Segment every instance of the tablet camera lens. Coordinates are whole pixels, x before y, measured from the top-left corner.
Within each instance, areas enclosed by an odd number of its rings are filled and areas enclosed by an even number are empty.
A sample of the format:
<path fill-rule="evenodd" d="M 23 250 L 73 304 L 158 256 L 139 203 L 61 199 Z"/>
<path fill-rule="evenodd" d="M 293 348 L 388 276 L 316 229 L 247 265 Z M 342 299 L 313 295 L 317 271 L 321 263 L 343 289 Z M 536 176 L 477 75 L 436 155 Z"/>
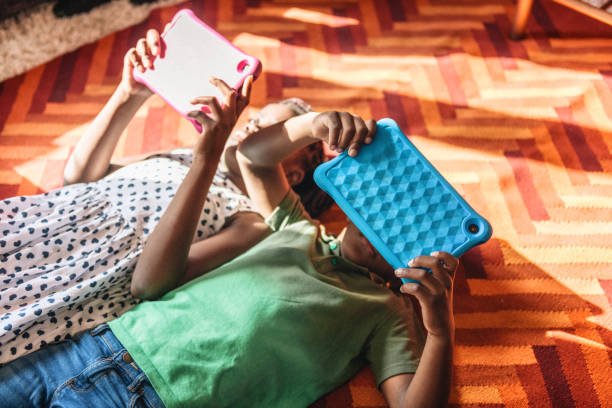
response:
<path fill-rule="evenodd" d="M 473 234 L 475 234 L 479 232 L 479 228 L 478 225 L 474 224 L 470 224 L 468 227 L 468 231 Z"/>
<path fill-rule="evenodd" d="M 240 73 L 242 73 L 248 70 L 250 66 L 248 62 L 249 61 L 244 60 L 240 62 L 237 67 L 237 71 Z"/>

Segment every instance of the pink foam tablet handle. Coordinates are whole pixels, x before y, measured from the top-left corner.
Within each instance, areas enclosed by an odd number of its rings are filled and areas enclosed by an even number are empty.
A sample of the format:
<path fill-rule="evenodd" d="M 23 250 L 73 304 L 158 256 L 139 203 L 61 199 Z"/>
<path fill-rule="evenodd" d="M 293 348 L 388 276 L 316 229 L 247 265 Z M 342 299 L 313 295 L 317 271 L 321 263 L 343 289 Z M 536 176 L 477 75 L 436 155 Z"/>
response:
<path fill-rule="evenodd" d="M 134 69 L 134 79 L 143 83 L 165 100 L 193 124 L 200 133 L 201 127 L 196 121 L 186 116 L 188 112 L 200 109 L 208 112 L 207 108 L 200 105 L 192 105 L 189 101 L 200 96 L 215 96 L 222 101 L 222 96 L 219 90 L 208 81 L 211 76 L 222 79 L 232 88 L 238 90 L 248 76 L 253 75 L 255 79 L 261 72 L 261 64 L 258 59 L 243 52 L 222 36 L 195 16 L 191 10 L 183 9 L 178 12 L 161 36 L 161 53 L 153 60 L 153 69 L 147 69 L 144 73 Z"/>

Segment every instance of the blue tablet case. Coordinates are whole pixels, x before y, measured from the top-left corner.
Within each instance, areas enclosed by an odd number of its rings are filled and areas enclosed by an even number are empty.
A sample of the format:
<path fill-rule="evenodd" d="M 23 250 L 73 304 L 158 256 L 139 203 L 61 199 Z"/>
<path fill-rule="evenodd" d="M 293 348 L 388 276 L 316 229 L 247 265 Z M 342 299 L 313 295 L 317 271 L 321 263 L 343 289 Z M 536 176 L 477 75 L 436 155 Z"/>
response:
<path fill-rule="evenodd" d="M 387 118 L 378 121 L 376 134 L 371 144 L 362 146 L 359 153 L 355 158 L 348 156 L 346 151 L 335 158 L 318 166 L 314 173 L 315 182 L 328 193 L 377 250 L 394 269 L 407 267 L 409 260 L 420 255 L 428 255 L 434 251 L 444 251 L 458 257 L 471 248 L 487 241 L 493 233 L 490 224 L 471 207 L 407 138 L 393 120 Z"/>

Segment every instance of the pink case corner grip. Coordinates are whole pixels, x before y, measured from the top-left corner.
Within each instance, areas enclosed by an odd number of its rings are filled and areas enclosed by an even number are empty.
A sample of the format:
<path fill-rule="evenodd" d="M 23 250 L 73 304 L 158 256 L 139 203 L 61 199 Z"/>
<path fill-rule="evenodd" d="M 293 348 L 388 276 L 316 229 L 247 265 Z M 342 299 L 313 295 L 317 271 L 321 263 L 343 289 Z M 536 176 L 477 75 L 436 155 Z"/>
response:
<path fill-rule="evenodd" d="M 195 97 L 212 95 L 221 98 L 221 93 L 208 81 L 211 76 L 221 78 L 232 88 L 238 90 L 248 76 L 253 75 L 256 79 L 261 72 L 261 64 L 258 59 L 245 53 L 236 47 L 224 37 L 195 16 L 191 10 L 183 9 L 176 14 L 161 36 L 161 54 L 153 60 L 153 68 L 142 73 L 134 69 L 134 79 L 144 84 L 157 94 L 189 121 L 193 123 L 197 131 L 201 133 L 201 126 L 194 120 L 186 116 L 188 112 L 200 109 L 207 112 L 207 108 L 200 105 L 191 105 L 190 101 Z"/>

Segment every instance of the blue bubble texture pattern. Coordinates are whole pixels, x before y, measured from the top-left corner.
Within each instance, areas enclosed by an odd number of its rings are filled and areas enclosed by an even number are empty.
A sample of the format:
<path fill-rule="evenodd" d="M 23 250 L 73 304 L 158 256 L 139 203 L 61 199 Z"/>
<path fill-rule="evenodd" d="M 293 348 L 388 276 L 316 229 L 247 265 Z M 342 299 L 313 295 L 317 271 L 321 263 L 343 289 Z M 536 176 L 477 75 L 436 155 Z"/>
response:
<path fill-rule="evenodd" d="M 334 199 L 339 206 L 394 269 L 405 267 L 412 258 L 419 255 L 428 255 L 434 251 L 443 251 L 459 256 L 475 246 L 487 241 L 493 233 L 489 222 L 472 209 L 469 205 L 409 140 L 392 119 L 385 118 L 377 122 L 377 130 L 373 143 L 363 146 L 356 157 L 351 157 L 345 152 L 318 167 L 314 173 L 315 182 Z"/>

